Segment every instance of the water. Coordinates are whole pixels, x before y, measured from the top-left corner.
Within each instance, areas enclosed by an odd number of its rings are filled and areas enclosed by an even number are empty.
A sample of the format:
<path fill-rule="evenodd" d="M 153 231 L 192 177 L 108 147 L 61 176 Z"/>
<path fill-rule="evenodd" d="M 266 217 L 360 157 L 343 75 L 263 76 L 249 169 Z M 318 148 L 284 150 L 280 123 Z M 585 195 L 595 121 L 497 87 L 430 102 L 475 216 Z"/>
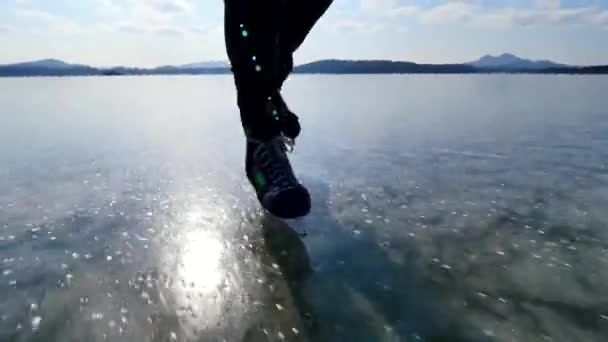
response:
<path fill-rule="evenodd" d="M 608 337 L 608 213 L 608 97 L 608 77 L 475 75 L 471 76 L 295 76 L 284 91 L 294 110 L 301 114 L 305 129 L 291 160 L 313 196 L 313 212 L 305 219 L 282 222 L 262 213 L 242 172 L 244 147 L 231 79 L 225 76 L 181 77 L 0 79 L 0 341 L 582 341 L 605 341 Z"/>

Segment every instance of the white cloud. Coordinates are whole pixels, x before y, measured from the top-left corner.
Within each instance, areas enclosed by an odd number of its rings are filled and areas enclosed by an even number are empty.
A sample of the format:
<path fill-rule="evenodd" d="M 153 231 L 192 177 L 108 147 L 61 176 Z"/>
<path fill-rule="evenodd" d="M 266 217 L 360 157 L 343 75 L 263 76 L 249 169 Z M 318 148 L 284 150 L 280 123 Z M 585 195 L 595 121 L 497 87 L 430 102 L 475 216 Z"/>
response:
<path fill-rule="evenodd" d="M 26 9 L 20 9 L 15 12 L 17 16 L 22 19 L 32 19 L 44 22 L 50 22 L 58 20 L 57 16 L 47 12 L 37 9 L 31 8 Z"/>
<path fill-rule="evenodd" d="M 38 23 L 46 26 L 46 31 L 57 32 L 67 34 L 93 34 L 101 32 L 117 32 L 139 34 L 179 35 L 194 34 L 201 34 L 197 30 L 187 26 L 182 19 L 189 17 L 192 13 L 192 2 L 188 0 L 129 0 L 119 5 L 118 1 L 108 0 L 96 0 L 96 7 L 100 15 L 101 20 L 81 25 L 69 18 L 44 11 L 29 4 L 24 4 L 16 9 L 15 14 L 19 20 Z"/>
<path fill-rule="evenodd" d="M 608 26 L 608 11 L 600 11 L 595 7 L 561 8 L 560 1 L 550 0 L 537 0 L 538 8 L 506 8 L 488 9 L 484 5 L 471 0 L 454 0 L 443 4 L 427 8 L 412 6 L 396 7 L 386 11 L 384 15 L 389 17 L 414 16 L 423 24 L 467 24 L 487 28 L 508 28 L 518 26 L 527 26 L 584 25 L 591 25 Z"/>
<path fill-rule="evenodd" d="M 420 18 L 421 22 L 429 24 L 459 22 L 470 22 L 476 15 L 476 11 L 475 6 L 462 2 L 452 2 L 427 9 L 420 12 Z"/>
<path fill-rule="evenodd" d="M 534 0 L 529 7 L 489 7 L 486 0 L 447 0 L 439 4 L 430 7 L 421 5 L 421 1 L 405 0 L 360 0 L 360 9 L 369 16 L 392 18 L 408 17 L 413 18 L 424 24 L 463 24 L 486 28 L 503 28 L 535 26 L 595 25 L 608 28 L 608 11 L 600 9 L 597 1 L 592 0 L 585 6 L 562 8 L 562 0 Z M 396 21 L 392 25 L 399 25 Z"/>
<path fill-rule="evenodd" d="M 157 26 L 168 25 L 174 21 L 177 12 L 174 7 L 171 11 L 167 11 L 159 4 L 143 0 L 136 0 L 130 10 L 130 19 L 135 25 L 146 26 Z"/>
<path fill-rule="evenodd" d="M 583 7 L 581 8 L 559 8 L 548 10 L 526 10 L 506 9 L 482 14 L 482 17 L 494 16 L 498 20 L 503 20 L 510 26 L 537 26 L 541 25 L 545 26 L 558 25 L 595 25 L 595 18 L 597 15 L 597 9 Z"/>
<path fill-rule="evenodd" d="M 596 14 L 596 10 L 591 8 L 573 8 L 571 9 L 557 9 L 547 12 L 546 18 L 548 23 L 557 24 L 593 24 L 593 18 Z"/>
<path fill-rule="evenodd" d="M 192 10 L 192 4 L 187 0 L 140 0 L 141 3 L 145 3 L 152 8 L 160 12 L 174 14 L 189 14 Z"/>
<path fill-rule="evenodd" d="M 97 4 L 102 8 L 116 8 L 117 6 L 114 2 L 113 0 L 96 0 Z"/>
<path fill-rule="evenodd" d="M 374 24 L 362 21 L 350 20 L 343 20 L 336 24 L 337 28 L 345 30 L 357 31 L 362 32 L 373 32 L 377 31 L 382 28 L 380 24 Z"/>
<path fill-rule="evenodd" d="M 419 8 L 415 6 L 401 6 L 403 7 L 399 7 L 391 9 L 386 12 L 389 17 L 410 16 L 417 14 L 420 12 L 420 8 Z"/>
<path fill-rule="evenodd" d="M 123 5 L 119 5 L 115 0 L 97 0 L 99 7 L 113 24 L 105 26 L 113 26 L 115 31 L 119 31 L 123 33 L 142 34 L 179 35 L 196 34 L 200 34 L 201 31 L 187 25 L 187 19 L 192 17 L 194 4 L 194 0 L 127 0 Z"/>
<path fill-rule="evenodd" d="M 400 33 L 407 33 L 409 32 L 409 28 L 407 26 L 403 25 L 399 25 L 396 27 L 396 31 Z"/>
<path fill-rule="evenodd" d="M 184 30 L 180 28 L 168 26 L 169 27 L 160 27 L 155 30 L 155 33 L 162 35 L 179 36 L 186 34 L 187 31 Z"/>
<path fill-rule="evenodd" d="M 20 19 L 24 21 L 32 21 L 46 25 L 49 30 L 55 31 L 68 34 L 81 33 L 84 29 L 72 20 L 66 17 L 59 16 L 36 8 L 26 8 L 24 9 L 18 9 L 15 14 Z"/>
<path fill-rule="evenodd" d="M 595 23 L 598 25 L 604 26 L 604 27 L 608 28 L 608 10 L 596 14 L 596 15 L 593 19 L 594 23 Z"/>
<path fill-rule="evenodd" d="M 206 27 L 196 26 L 192 26 L 188 28 L 188 31 L 193 34 L 204 35 L 211 35 L 220 36 L 223 40 L 224 31 L 224 27 L 223 23 L 219 24 Z"/>
<path fill-rule="evenodd" d="M 115 1 L 111 0 L 96 0 L 97 4 L 97 9 L 96 7 L 97 12 L 105 16 L 109 16 L 116 15 L 120 13 L 122 9 L 121 8 Z"/>
<path fill-rule="evenodd" d="M 538 6 L 543 9 L 552 9 L 550 10 L 559 9 L 561 6 L 561 1 L 559 0 L 536 0 L 537 6 Z"/>
<path fill-rule="evenodd" d="M 369 14 L 374 14 L 383 13 L 395 7 L 395 0 L 361 0 L 361 9 L 365 12 Z"/>

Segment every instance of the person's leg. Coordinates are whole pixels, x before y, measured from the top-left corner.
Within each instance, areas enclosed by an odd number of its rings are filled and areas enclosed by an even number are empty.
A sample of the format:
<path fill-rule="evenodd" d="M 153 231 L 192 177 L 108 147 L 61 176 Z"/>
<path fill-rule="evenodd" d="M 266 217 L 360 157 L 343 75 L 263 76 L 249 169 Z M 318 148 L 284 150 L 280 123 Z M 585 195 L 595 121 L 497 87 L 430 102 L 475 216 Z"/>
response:
<path fill-rule="evenodd" d="M 238 105 L 240 110 L 242 123 L 247 135 L 265 140 L 274 136 L 279 130 L 278 125 L 267 111 L 268 97 L 274 93 L 278 71 L 279 59 L 278 38 L 282 0 L 225 0 L 225 35 L 227 52 L 230 60 L 237 90 Z"/>
<path fill-rule="evenodd" d="M 283 2 L 279 26 L 279 60 L 277 72 L 278 72 L 274 85 L 275 93 L 272 98 L 272 102 L 279 118 L 282 134 L 294 141 L 299 136 L 301 129 L 298 116 L 289 109 L 281 94 L 281 90 L 285 81 L 293 70 L 293 54 L 303 42 L 308 34 L 321 16 L 326 12 L 333 0 L 287 0 Z"/>
<path fill-rule="evenodd" d="M 277 90 L 281 88 L 284 82 L 291 72 L 293 68 L 293 54 L 301 45 L 307 36 L 319 19 L 327 11 L 333 0 L 301 0 L 293 1 L 286 1 L 281 20 L 281 25 L 279 38 L 280 62 Z"/>
<path fill-rule="evenodd" d="M 246 147 L 245 168 L 248 179 L 255 189 L 258 198 L 263 207 L 275 215 L 284 218 L 293 218 L 305 215 L 310 211 L 311 201 L 308 191 L 296 178 L 286 153 L 285 139 L 282 135 L 282 124 L 279 112 L 274 104 L 274 99 L 277 94 L 276 86 L 279 75 L 279 42 L 280 18 L 283 8 L 284 0 L 225 0 L 225 31 L 226 45 L 234 76 L 242 124 L 246 135 Z"/>

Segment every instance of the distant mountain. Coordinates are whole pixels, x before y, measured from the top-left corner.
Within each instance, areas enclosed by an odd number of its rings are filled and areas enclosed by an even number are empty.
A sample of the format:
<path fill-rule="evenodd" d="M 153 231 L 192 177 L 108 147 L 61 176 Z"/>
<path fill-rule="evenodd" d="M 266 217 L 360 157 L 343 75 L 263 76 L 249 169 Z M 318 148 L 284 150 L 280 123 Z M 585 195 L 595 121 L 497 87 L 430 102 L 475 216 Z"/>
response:
<path fill-rule="evenodd" d="M 230 63 L 223 61 L 206 61 L 202 62 L 198 62 L 180 65 L 167 65 L 156 67 L 150 70 L 159 71 L 165 71 L 179 73 L 190 71 L 198 71 L 202 72 L 206 70 L 214 69 L 212 70 L 221 69 L 230 69 Z"/>
<path fill-rule="evenodd" d="M 518 70 L 539 70 L 553 68 L 561 68 L 570 67 L 570 66 L 553 62 L 548 60 L 532 60 L 521 58 L 512 54 L 506 53 L 497 56 L 487 55 L 480 58 L 479 60 L 467 63 L 466 64 L 482 69 Z"/>
<path fill-rule="evenodd" d="M 0 76 L 16 77 L 23 76 L 66 76 L 70 75 L 75 76 L 96 75 L 99 74 L 99 70 L 89 66 L 77 64 L 72 64 L 54 59 L 45 59 L 41 60 L 4 65 L 0 65 Z"/>
<path fill-rule="evenodd" d="M 230 68 L 230 64 L 228 62 L 224 61 L 208 61 L 204 62 L 199 62 L 180 65 L 177 65 L 176 68 L 181 69 L 206 69 L 210 68 L 214 69 L 221 68 Z"/>
<path fill-rule="evenodd" d="M 478 70 L 474 67 L 469 65 L 459 64 L 418 64 L 410 62 L 379 60 L 350 61 L 346 60 L 322 60 L 298 66 L 294 70 L 295 73 L 314 73 L 337 74 L 380 74 L 403 73 L 473 73 Z"/>
<path fill-rule="evenodd" d="M 202 62 L 173 66 L 162 66 L 154 68 L 140 68 L 119 66 L 106 68 L 99 68 L 78 64 L 72 64 L 56 59 L 46 59 L 42 60 L 12 64 L 0 65 L 0 77 L 39 76 L 96 76 L 94 75 L 107 76 L 136 75 L 168 75 L 191 74 L 225 74 L 230 72 L 229 65 L 225 62 L 216 61 L 208 62 Z"/>
<path fill-rule="evenodd" d="M 582 74 L 608 74 L 608 66 L 603 65 L 583 67 L 569 66 L 549 61 L 534 61 L 525 59 L 509 54 L 505 54 L 498 56 L 485 56 L 474 62 L 462 64 L 420 64 L 402 61 L 376 60 L 321 60 L 294 67 L 294 73 L 342 74 L 418 74 L 425 73 L 448 74 L 487 73 L 505 73 Z M 218 61 L 193 63 L 173 66 L 164 66 L 153 68 L 136 68 L 119 66 L 110 68 L 97 68 L 85 65 L 68 63 L 54 59 L 45 59 L 36 61 L 4 65 L 0 65 L 0 77 L 53 76 L 110 76 L 133 75 L 187 75 L 228 74 L 231 72 L 229 63 Z"/>
<path fill-rule="evenodd" d="M 39 60 L 19 63 L 7 65 L 0 65 L 0 67 L 10 66 L 14 68 L 36 68 L 57 69 L 65 69 L 84 68 L 88 67 L 84 65 L 73 64 L 67 63 L 63 61 L 55 59 L 43 59 Z"/>

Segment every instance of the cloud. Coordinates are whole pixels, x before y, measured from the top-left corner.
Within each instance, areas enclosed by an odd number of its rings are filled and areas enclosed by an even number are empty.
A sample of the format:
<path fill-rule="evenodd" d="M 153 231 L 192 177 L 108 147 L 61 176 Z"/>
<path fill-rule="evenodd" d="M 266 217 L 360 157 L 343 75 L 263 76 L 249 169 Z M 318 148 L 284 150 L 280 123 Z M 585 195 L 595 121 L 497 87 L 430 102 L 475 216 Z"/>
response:
<path fill-rule="evenodd" d="M 83 24 L 78 24 L 70 18 L 44 11 L 29 4 L 22 5 L 16 9 L 15 14 L 20 21 L 27 21 L 45 26 L 45 31 L 57 32 L 67 34 L 94 34 L 102 32 L 117 32 L 133 34 L 152 34 L 177 36 L 191 34 L 198 34 L 196 30 L 186 25 L 182 19 L 189 17 L 192 13 L 192 0 L 127 0 L 121 3 L 114 0 L 97 0 L 94 4 L 100 15 L 100 19 Z"/>
<path fill-rule="evenodd" d="M 419 17 L 421 22 L 428 24 L 430 24 L 460 22 L 469 22 L 477 15 L 475 6 L 462 2 L 451 2 L 446 4 L 430 8 L 419 12 L 420 13 Z"/>
<path fill-rule="evenodd" d="M 144 32 L 139 26 L 135 25 L 131 24 L 133 23 L 124 22 L 117 25 L 116 28 L 117 31 L 122 33 L 137 34 L 144 33 Z"/>
<path fill-rule="evenodd" d="M 60 16 L 35 8 L 21 8 L 16 11 L 16 16 L 23 21 L 32 21 L 46 26 L 46 28 L 50 30 L 68 34 L 80 33 L 84 31 L 83 27 L 77 24 L 69 18 Z"/>
<path fill-rule="evenodd" d="M 166 25 L 144 25 L 136 23 L 126 21 L 120 23 L 116 25 L 114 30 L 122 33 L 133 34 L 147 34 L 160 35 L 181 36 L 185 35 L 189 33 L 193 33 L 197 32 L 193 29 L 178 26 Z"/>
<path fill-rule="evenodd" d="M 363 11 L 369 14 L 375 14 L 385 12 L 389 10 L 395 6 L 395 0 L 360 0 L 361 8 Z"/>
<path fill-rule="evenodd" d="M 121 8 L 115 1 L 111 0 L 96 0 L 97 5 L 96 8 L 97 12 L 103 15 L 107 15 L 110 16 L 119 14 L 121 12 Z"/>
<path fill-rule="evenodd" d="M 431 5 L 429 1 L 424 2 L 409 0 L 360 0 L 360 10 L 370 17 L 379 17 L 396 19 L 404 17 L 412 18 L 423 24 L 431 25 L 452 24 L 460 24 L 486 28 L 496 28 L 505 29 L 514 27 L 583 25 L 608 27 L 608 11 L 600 9 L 599 2 L 595 0 L 589 0 L 586 5 L 575 7 L 562 7 L 562 0 L 535 0 L 528 3 L 526 7 L 509 7 L 504 1 L 502 6 L 495 2 L 490 6 L 488 0 L 448 0 Z M 395 20 L 391 25 L 399 25 Z"/>
<path fill-rule="evenodd" d="M 16 15 L 23 19 L 32 19 L 43 22 L 52 22 L 58 20 L 58 17 L 48 12 L 37 9 L 31 8 L 26 9 L 21 9 L 17 10 Z"/>
<path fill-rule="evenodd" d="M 561 1 L 559 0 L 536 0 L 537 6 L 544 9 L 559 9 L 561 6 Z"/>
<path fill-rule="evenodd" d="M 346 20 L 339 21 L 336 25 L 338 29 L 346 30 L 350 31 L 369 32 L 373 32 L 377 31 L 382 28 L 380 24 L 374 24 L 362 21 L 350 20 L 346 19 Z"/>
<path fill-rule="evenodd" d="M 597 25 L 603 26 L 606 28 L 608 28 L 608 10 L 596 14 L 596 15 L 593 20 Z"/>
<path fill-rule="evenodd" d="M 396 27 L 396 31 L 400 33 L 407 33 L 409 32 L 409 28 L 407 26 L 403 25 L 399 25 L 397 26 Z"/>
<path fill-rule="evenodd" d="M 577 25 L 596 25 L 595 18 L 597 15 L 597 9 L 583 7 L 581 8 L 559 8 L 548 10 L 525 10 L 507 9 L 499 10 L 481 15 L 481 19 L 485 19 L 488 24 L 488 18 L 494 18 L 498 21 L 502 21 L 510 27 L 515 26 L 554 26 Z"/>
<path fill-rule="evenodd" d="M 9 27 L 5 25 L 0 25 L 0 33 L 3 33 L 11 31 L 10 27 Z"/>
<path fill-rule="evenodd" d="M 201 34 L 196 28 L 188 27 L 185 23 L 193 14 L 193 0 L 127 0 L 124 6 L 119 6 L 114 0 L 97 0 L 99 5 L 112 19 L 114 24 L 115 30 L 125 33 L 134 34 L 148 34 L 171 35 L 175 36 L 191 34 Z"/>
<path fill-rule="evenodd" d="M 593 24 L 593 19 L 596 14 L 596 10 L 591 8 L 573 8 L 571 9 L 556 9 L 548 12 L 545 19 L 547 23 L 556 24 Z"/>
<path fill-rule="evenodd" d="M 167 27 L 160 27 L 155 30 L 155 34 L 174 36 L 180 36 L 185 35 L 187 31 L 180 28 L 174 27 L 169 27 L 171 26 Z"/>
<path fill-rule="evenodd" d="M 420 12 L 420 8 L 419 8 L 415 6 L 401 6 L 403 7 L 399 7 L 388 10 L 386 13 L 387 16 L 391 17 L 410 16 L 418 14 Z"/>
<path fill-rule="evenodd" d="M 188 28 L 188 31 L 193 34 L 202 35 L 210 35 L 221 36 L 223 40 L 224 31 L 224 27 L 223 23 L 219 24 L 218 24 L 205 27 L 197 26 L 192 26 Z"/>
<path fill-rule="evenodd" d="M 128 10 L 131 21 L 136 25 L 145 26 L 158 26 L 169 25 L 175 21 L 175 17 L 182 14 L 175 5 L 162 2 L 155 2 L 144 0 L 138 0 L 133 3 L 132 7 Z"/>
<path fill-rule="evenodd" d="M 408 16 L 417 18 L 422 24 L 464 24 L 486 28 L 503 28 L 535 26 L 597 25 L 608 27 L 608 11 L 601 11 L 596 7 L 582 7 L 562 8 L 559 0 L 537 0 L 537 7 L 525 8 L 511 8 L 507 7 L 497 8 L 488 8 L 482 1 L 466 0 L 454 0 L 443 4 L 426 8 L 414 6 L 395 7 L 385 11 L 384 15 L 390 17 Z"/>
<path fill-rule="evenodd" d="M 165 13 L 176 14 L 189 14 L 192 10 L 192 5 L 189 1 L 185 0 L 145 0 L 141 1 L 147 4 L 158 11 Z"/>

